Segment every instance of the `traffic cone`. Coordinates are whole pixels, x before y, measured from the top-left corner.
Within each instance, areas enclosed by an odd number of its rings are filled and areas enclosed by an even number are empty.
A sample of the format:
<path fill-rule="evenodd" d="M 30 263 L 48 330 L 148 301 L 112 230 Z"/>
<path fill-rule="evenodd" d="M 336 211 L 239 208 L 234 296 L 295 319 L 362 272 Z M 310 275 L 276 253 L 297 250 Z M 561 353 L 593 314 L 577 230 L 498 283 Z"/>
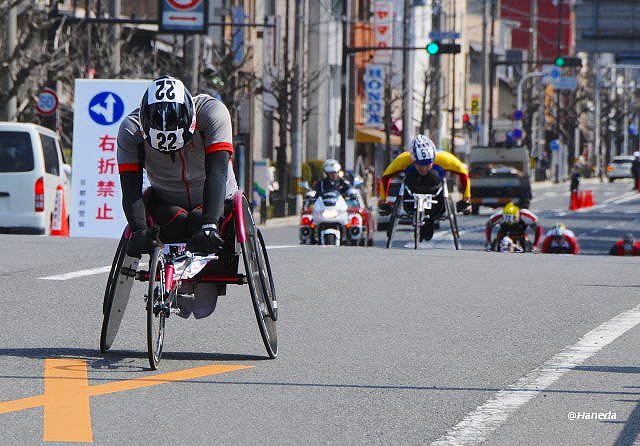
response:
<path fill-rule="evenodd" d="M 592 190 L 587 190 L 586 193 L 586 202 L 585 206 L 588 207 L 594 206 L 595 204 L 595 202 L 593 198 L 593 194 Z"/>
<path fill-rule="evenodd" d="M 570 210 L 575 210 L 579 209 L 579 205 L 578 192 L 576 191 L 572 191 L 570 197 L 569 211 Z"/>
<path fill-rule="evenodd" d="M 69 232 L 68 218 L 64 194 L 64 189 L 62 185 L 58 185 L 56 189 L 56 193 L 54 209 L 52 218 L 50 235 L 55 236 L 62 236 L 69 237 Z"/>

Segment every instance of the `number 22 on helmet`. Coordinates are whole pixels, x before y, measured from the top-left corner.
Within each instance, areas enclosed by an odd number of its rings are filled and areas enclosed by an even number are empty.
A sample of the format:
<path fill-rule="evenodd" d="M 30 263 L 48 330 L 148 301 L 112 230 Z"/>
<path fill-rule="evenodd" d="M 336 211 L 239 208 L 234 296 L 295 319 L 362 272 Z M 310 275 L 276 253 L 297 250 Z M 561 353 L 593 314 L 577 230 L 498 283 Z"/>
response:
<path fill-rule="evenodd" d="M 161 76 L 150 83 L 142 99 L 139 110 L 139 119 L 145 141 L 154 149 L 163 152 L 174 152 L 182 149 L 191 139 L 195 131 L 196 122 L 194 101 L 189 92 L 181 81 L 170 76 Z"/>

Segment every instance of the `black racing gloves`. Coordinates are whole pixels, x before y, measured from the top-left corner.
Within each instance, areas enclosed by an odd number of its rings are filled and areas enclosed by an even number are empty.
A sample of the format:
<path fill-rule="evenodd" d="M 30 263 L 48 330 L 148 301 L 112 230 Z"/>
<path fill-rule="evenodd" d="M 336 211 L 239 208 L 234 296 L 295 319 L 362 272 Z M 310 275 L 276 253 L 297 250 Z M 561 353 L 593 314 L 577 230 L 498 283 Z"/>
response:
<path fill-rule="evenodd" d="M 456 211 L 465 215 L 469 215 L 471 211 L 471 203 L 467 200 L 461 200 L 456 203 Z"/>
<path fill-rule="evenodd" d="M 127 254 L 128 256 L 140 258 L 142 253 L 152 253 L 155 248 L 162 245 L 158 237 L 159 233 L 159 228 L 149 228 L 135 231 L 132 238 L 128 240 L 127 249 Z"/>
<path fill-rule="evenodd" d="M 213 224 L 204 224 L 198 232 L 191 237 L 187 244 L 187 249 L 193 253 L 199 253 L 208 254 L 220 252 L 223 248 L 224 242 L 218 231 L 217 225 Z"/>

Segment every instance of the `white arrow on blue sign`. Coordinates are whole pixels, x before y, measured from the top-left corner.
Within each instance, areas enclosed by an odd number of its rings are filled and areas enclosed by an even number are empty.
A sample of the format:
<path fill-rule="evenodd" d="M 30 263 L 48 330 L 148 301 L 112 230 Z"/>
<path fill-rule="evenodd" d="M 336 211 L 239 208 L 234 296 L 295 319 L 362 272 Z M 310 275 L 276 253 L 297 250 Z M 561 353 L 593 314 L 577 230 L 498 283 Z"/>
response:
<path fill-rule="evenodd" d="M 431 31 L 429 34 L 429 38 L 433 40 L 455 39 L 459 39 L 461 36 L 461 34 L 457 32 L 443 31 Z"/>

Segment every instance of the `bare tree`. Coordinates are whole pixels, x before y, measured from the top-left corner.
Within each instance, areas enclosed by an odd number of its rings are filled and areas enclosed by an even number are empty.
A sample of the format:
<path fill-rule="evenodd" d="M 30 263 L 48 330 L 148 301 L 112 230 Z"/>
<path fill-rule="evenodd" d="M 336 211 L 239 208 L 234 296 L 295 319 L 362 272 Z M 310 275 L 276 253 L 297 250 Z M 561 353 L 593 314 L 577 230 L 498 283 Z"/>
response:
<path fill-rule="evenodd" d="M 0 30 L 8 30 L 10 11 L 15 7 L 20 25 L 17 29 L 16 46 L 9 52 L 7 36 L 3 34 L 0 39 L 0 78 L 9 80 L 5 87 L 0 90 L 0 103 L 5 104 L 13 98 L 17 98 L 17 114 L 20 118 L 27 110 L 30 105 L 34 105 L 36 92 L 42 87 L 42 78 L 46 79 L 46 73 L 60 70 L 65 66 L 66 62 L 63 49 L 49 44 L 51 35 L 56 42 L 65 27 L 65 20 L 52 15 L 53 7 L 46 8 L 28 0 L 6 0 L 0 2 Z"/>

